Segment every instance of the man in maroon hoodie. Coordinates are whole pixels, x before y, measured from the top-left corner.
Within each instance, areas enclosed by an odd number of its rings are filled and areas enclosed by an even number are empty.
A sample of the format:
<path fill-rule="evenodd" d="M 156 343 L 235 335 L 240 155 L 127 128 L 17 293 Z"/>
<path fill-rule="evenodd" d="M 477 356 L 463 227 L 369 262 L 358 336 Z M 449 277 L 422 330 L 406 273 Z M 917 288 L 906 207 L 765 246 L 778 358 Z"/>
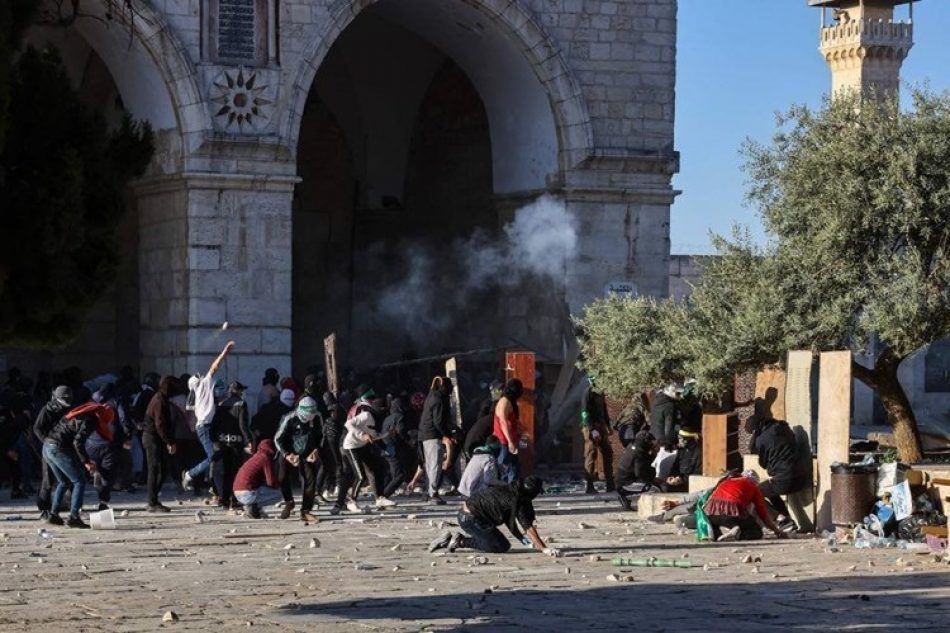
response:
<path fill-rule="evenodd" d="M 260 507 L 274 504 L 282 499 L 282 494 L 278 487 L 279 483 L 275 471 L 274 461 L 276 450 L 273 440 L 269 439 L 260 440 L 257 452 L 240 467 L 234 480 L 233 489 L 236 500 L 244 506 L 246 518 L 266 518 Z"/>

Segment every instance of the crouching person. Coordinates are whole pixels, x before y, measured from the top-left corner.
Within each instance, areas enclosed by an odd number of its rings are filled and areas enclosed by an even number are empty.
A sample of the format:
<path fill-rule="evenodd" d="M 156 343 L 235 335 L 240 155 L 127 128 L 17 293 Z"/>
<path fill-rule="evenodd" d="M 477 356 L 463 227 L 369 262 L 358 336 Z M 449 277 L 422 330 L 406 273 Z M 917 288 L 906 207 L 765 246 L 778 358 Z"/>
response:
<path fill-rule="evenodd" d="M 548 547 L 541 538 L 535 526 L 534 498 L 543 491 L 542 479 L 533 476 L 506 486 L 492 486 L 464 502 L 458 514 L 458 520 L 462 531 L 454 534 L 446 532 L 430 544 L 430 553 L 445 547 L 450 553 L 461 547 L 489 553 L 505 553 L 511 548 L 510 542 L 497 527 L 504 524 L 514 537 L 523 543 L 533 545 L 536 550 L 555 557 L 561 555 L 558 550 Z"/>
<path fill-rule="evenodd" d="M 234 480 L 234 495 L 236 499 L 244 508 L 244 517 L 258 519 L 266 517 L 261 508 L 276 503 L 282 499 L 282 493 L 279 487 L 279 481 L 276 475 L 274 464 L 276 449 L 273 441 L 269 439 L 260 440 L 256 453 L 241 466 Z"/>
<path fill-rule="evenodd" d="M 759 488 L 757 473 L 748 469 L 739 476 L 725 478 L 718 483 L 703 504 L 702 509 L 708 521 L 712 534 L 706 535 L 717 541 L 744 540 L 757 540 L 762 538 L 762 525 L 768 528 L 779 538 L 788 538 L 787 534 L 776 525 L 772 518 L 764 497 Z M 687 522 L 686 527 L 695 528 L 695 522 Z"/>

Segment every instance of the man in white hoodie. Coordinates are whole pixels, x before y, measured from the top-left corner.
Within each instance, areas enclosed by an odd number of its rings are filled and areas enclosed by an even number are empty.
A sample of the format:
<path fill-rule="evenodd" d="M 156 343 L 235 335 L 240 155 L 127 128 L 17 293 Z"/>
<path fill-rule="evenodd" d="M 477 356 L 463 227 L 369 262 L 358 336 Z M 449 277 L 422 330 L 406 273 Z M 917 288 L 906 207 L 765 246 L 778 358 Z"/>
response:
<path fill-rule="evenodd" d="M 372 477 L 376 499 L 375 504 L 378 509 L 395 506 L 397 504 L 383 495 L 385 473 L 387 469 L 386 463 L 374 443 L 382 439 L 376 430 L 378 418 L 385 414 L 385 398 L 375 398 L 369 402 L 359 404 L 354 415 L 345 422 L 346 435 L 342 446 L 346 466 L 343 479 L 340 483 L 336 505 L 331 510 L 331 514 L 338 514 L 346 504 L 346 508 L 352 512 L 363 512 L 357 502 L 359 492 L 367 477 L 367 471 Z"/>
<path fill-rule="evenodd" d="M 190 469 L 182 472 L 182 487 L 187 490 L 192 488 L 194 478 L 208 472 L 214 452 L 213 442 L 211 436 L 211 423 L 216 411 L 216 400 L 214 394 L 214 375 L 236 343 L 229 341 L 219 355 L 213 362 L 205 375 L 196 374 L 190 377 L 188 382 L 189 392 L 187 409 L 194 411 L 196 421 L 195 430 L 199 440 L 206 454 L 206 458 Z"/>

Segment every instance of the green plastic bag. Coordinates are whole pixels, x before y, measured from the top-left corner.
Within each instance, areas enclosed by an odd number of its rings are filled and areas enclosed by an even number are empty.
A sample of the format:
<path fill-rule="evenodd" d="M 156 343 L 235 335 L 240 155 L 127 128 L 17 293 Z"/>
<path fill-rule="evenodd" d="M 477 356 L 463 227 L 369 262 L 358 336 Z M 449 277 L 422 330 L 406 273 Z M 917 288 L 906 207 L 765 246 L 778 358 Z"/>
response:
<path fill-rule="evenodd" d="M 701 496 L 697 501 L 694 513 L 696 521 L 696 542 L 712 541 L 712 527 L 704 510 L 704 506 L 714 489 L 711 489 Z"/>

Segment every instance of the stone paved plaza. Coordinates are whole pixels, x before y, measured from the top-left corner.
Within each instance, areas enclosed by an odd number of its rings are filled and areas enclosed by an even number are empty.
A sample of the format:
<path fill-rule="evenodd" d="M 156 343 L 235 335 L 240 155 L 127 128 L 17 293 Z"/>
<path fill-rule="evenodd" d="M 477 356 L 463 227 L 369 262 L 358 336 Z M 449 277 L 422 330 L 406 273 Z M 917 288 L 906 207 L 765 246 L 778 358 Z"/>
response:
<path fill-rule="evenodd" d="M 575 493 L 547 495 L 538 503 L 540 532 L 565 552 L 556 560 L 519 548 L 508 554 L 475 558 L 471 552 L 431 556 L 425 549 L 443 521 L 454 521 L 454 504 L 436 511 L 404 497 L 398 510 L 360 517 L 329 517 L 321 510 L 321 523 L 307 526 L 296 520 L 251 521 L 209 508 L 191 497 L 178 504 L 168 488 L 165 497 L 174 510 L 165 516 L 146 514 L 139 496 L 115 495 L 119 526 L 115 531 L 81 531 L 49 527 L 53 545 L 43 547 L 31 506 L 2 503 L 0 518 L 22 515 L 22 520 L 0 520 L 0 631 L 38 631 L 267 630 L 338 632 L 364 631 L 576 631 L 580 630 L 719 631 L 946 631 L 950 610 L 947 565 L 908 551 L 831 548 L 818 538 L 778 541 L 770 538 L 757 543 L 696 545 L 690 536 L 677 536 L 672 527 L 639 522 L 632 514 L 621 515 L 612 496 L 589 497 Z M 684 559 L 695 563 L 695 568 L 612 568 L 608 558 L 617 555 Z M 171 609 L 180 621 L 163 624 L 163 614 Z M 208 513 L 204 525 L 195 521 L 196 510 Z M 741 562 L 748 554 L 762 559 L 757 563 Z"/>

